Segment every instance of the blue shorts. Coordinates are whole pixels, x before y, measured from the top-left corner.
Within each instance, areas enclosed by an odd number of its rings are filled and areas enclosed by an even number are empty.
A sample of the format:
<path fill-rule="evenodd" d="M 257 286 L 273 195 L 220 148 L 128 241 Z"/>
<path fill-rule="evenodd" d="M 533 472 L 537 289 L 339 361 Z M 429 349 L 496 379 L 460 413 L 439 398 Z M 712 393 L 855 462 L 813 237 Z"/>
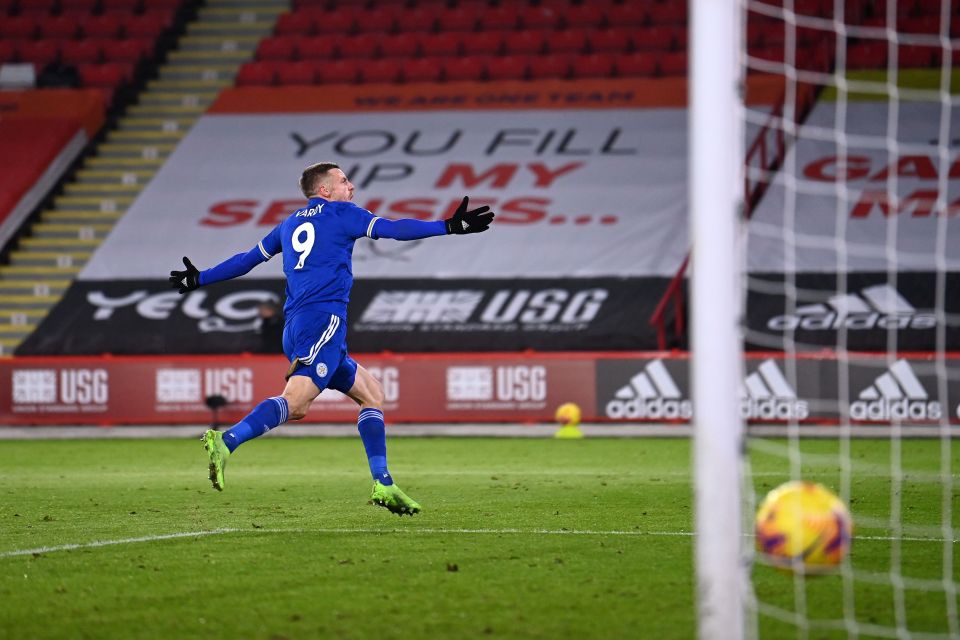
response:
<path fill-rule="evenodd" d="M 293 322 L 289 322 L 284 326 L 283 341 L 283 350 L 291 366 L 288 376 L 295 375 L 308 376 L 321 391 L 330 388 L 346 393 L 353 387 L 356 375 L 357 365 L 347 352 L 346 339 L 346 320 L 334 314 L 313 314 L 308 316 L 298 315 Z"/>

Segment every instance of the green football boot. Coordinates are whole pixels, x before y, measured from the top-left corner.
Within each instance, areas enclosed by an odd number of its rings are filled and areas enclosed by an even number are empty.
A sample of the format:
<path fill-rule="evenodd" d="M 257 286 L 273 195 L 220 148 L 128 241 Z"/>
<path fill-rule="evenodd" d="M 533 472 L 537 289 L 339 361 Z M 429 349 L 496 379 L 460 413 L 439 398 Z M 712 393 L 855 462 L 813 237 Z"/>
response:
<path fill-rule="evenodd" d="M 227 460 L 230 454 L 229 450 L 223 441 L 223 437 L 220 432 L 210 429 L 205 432 L 202 438 L 203 445 L 209 456 L 209 477 L 215 490 L 222 491 L 224 487 L 224 472 Z"/>
<path fill-rule="evenodd" d="M 413 515 L 420 512 L 421 508 L 420 504 L 415 501 L 405 494 L 396 484 L 390 485 L 383 485 L 380 481 L 375 481 L 369 504 L 377 505 L 385 508 L 391 512 L 401 516 L 405 514 Z"/>

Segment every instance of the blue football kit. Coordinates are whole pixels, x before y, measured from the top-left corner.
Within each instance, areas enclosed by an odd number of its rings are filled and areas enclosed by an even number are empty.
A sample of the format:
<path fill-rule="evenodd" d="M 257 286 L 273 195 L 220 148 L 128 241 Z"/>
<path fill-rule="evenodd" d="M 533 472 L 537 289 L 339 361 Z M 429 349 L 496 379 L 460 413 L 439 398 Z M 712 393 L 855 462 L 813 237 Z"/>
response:
<path fill-rule="evenodd" d="M 479 233 L 488 228 L 494 216 L 487 206 L 468 211 L 468 198 L 464 198 L 454 215 L 446 220 L 424 221 L 411 219 L 391 220 L 379 217 L 348 201 L 331 201 L 316 196 L 274 228 L 254 247 L 201 272 L 184 256 L 185 271 L 170 271 L 170 285 L 182 294 L 202 286 L 242 276 L 280 252 L 286 281 L 286 292 L 283 349 L 291 365 L 286 377 L 307 375 L 320 392 L 329 387 L 347 394 L 355 385 L 358 364 L 348 354 L 346 336 L 348 300 L 353 281 L 352 256 L 354 244 L 360 238 L 410 240 L 450 234 Z M 223 490 L 225 461 L 240 444 L 264 434 L 289 420 L 290 408 L 284 395 L 264 399 L 244 418 L 223 434 L 211 429 L 204 434 L 203 441 L 210 458 L 209 470 L 214 489 Z M 387 468 L 385 425 L 382 409 L 365 405 L 358 414 L 358 430 L 366 452 L 374 486 L 370 502 L 400 514 L 418 513 L 421 507 L 395 486 Z"/>
<path fill-rule="evenodd" d="M 283 350 L 292 367 L 287 375 L 307 375 L 322 392 L 327 387 L 346 393 L 353 386 L 357 365 L 348 354 L 346 344 L 347 306 L 353 281 L 352 256 L 354 244 L 359 238 L 409 240 L 447 234 L 444 221 L 390 220 L 379 217 L 351 202 L 332 202 L 313 197 L 306 206 L 295 211 L 245 254 L 239 254 L 200 274 L 200 284 L 204 285 L 242 275 L 281 252 L 286 279 L 285 326 L 283 334 Z"/>

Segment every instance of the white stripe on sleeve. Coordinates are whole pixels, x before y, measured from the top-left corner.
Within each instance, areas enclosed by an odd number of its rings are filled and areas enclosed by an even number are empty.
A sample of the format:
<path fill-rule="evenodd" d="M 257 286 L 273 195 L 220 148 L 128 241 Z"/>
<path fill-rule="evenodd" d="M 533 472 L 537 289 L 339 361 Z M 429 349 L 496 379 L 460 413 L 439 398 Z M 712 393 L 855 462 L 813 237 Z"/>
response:
<path fill-rule="evenodd" d="M 374 216 L 370 222 L 367 229 L 366 234 L 367 237 L 373 238 L 372 234 L 374 226 L 377 221 L 382 218 Z"/>

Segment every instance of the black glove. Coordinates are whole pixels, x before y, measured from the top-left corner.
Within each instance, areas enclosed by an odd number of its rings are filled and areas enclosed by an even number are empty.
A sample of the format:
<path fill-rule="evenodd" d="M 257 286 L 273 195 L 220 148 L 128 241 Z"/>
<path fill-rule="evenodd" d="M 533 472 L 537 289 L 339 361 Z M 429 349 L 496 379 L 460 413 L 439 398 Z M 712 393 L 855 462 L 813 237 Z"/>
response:
<path fill-rule="evenodd" d="M 185 255 L 182 260 L 187 270 L 181 271 L 171 271 L 169 281 L 172 288 L 178 289 L 180 294 L 183 294 L 196 289 L 200 287 L 199 278 L 200 272 L 190 261 Z"/>
<path fill-rule="evenodd" d="M 486 205 L 474 210 L 467 210 L 468 204 L 468 197 L 464 196 L 459 206 L 451 218 L 445 219 L 446 230 L 448 234 L 465 234 L 482 232 L 488 229 L 495 215 Z"/>

